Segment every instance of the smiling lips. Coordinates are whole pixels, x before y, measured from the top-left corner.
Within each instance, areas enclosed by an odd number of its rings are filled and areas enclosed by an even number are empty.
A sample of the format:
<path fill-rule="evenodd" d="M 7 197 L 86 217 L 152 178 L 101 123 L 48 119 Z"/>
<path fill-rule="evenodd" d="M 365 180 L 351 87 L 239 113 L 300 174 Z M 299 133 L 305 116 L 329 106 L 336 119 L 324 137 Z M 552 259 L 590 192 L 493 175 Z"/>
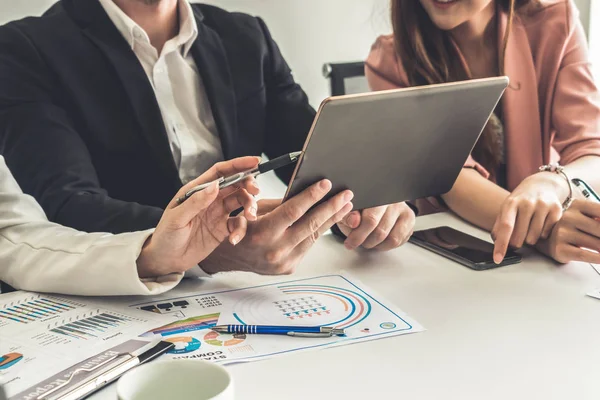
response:
<path fill-rule="evenodd" d="M 447 9 L 451 7 L 460 1 L 461 0 L 433 0 L 434 5 L 438 8 L 443 9 Z"/>

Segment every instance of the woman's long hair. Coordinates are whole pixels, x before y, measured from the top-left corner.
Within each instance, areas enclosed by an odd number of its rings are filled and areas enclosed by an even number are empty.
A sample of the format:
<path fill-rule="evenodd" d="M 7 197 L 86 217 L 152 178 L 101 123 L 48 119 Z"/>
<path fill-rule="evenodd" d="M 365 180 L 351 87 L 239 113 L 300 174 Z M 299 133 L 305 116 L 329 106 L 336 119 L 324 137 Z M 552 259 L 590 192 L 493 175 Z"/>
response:
<path fill-rule="evenodd" d="M 392 0 L 392 20 L 395 39 L 396 49 L 407 73 L 409 85 L 414 86 L 443 83 L 465 80 L 470 78 L 461 63 L 451 40 L 449 33 L 438 28 L 432 21 L 419 0 Z M 498 141 L 489 123 L 483 133 L 473 152 L 473 157 L 494 175 L 501 162 L 501 157 Z M 537 2 L 539 0 L 495 0 L 498 6 L 509 15 L 507 28 L 504 34 L 502 48 L 499 59 L 498 70 L 500 75 L 504 75 L 504 60 L 509 37 L 516 12 L 526 6 Z"/>

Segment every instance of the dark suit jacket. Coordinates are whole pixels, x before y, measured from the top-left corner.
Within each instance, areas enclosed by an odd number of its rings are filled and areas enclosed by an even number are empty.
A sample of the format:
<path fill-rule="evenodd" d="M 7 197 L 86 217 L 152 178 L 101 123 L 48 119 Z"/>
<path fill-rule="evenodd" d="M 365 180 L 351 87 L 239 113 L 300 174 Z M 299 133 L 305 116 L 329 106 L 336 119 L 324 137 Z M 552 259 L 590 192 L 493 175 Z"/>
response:
<path fill-rule="evenodd" d="M 36 198 L 52 221 L 84 231 L 122 232 L 147 229 L 156 225 L 163 209 L 181 186 L 155 95 L 144 71 L 130 47 L 112 23 L 97 0 L 61 0 L 41 18 L 29 18 L 0 27 L 0 149 L 22 189 Z M 212 6 L 193 4 L 199 31 L 192 53 L 206 87 L 226 159 L 264 153 L 271 157 L 301 149 L 315 115 L 304 92 L 294 81 L 290 70 L 262 19 L 238 13 L 230 13 Z M 288 180 L 292 170 L 288 169 L 279 176 Z"/>

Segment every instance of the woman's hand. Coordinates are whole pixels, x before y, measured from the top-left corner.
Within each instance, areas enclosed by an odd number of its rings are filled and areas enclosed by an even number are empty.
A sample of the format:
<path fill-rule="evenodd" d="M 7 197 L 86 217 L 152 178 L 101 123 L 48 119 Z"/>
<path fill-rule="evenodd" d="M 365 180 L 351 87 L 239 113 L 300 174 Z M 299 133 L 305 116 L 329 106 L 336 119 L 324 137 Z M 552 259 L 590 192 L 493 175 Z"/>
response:
<path fill-rule="evenodd" d="M 600 217 L 600 204 L 584 200 L 575 200 L 571 206 L 564 214 L 560 220 L 554 227 L 548 240 L 541 241 L 537 247 L 538 249 L 558 262 L 563 263 L 567 263 L 573 261 L 579 261 L 600 264 L 600 223 L 598 220 Z"/>
<path fill-rule="evenodd" d="M 494 254 L 494 262 L 501 263 L 505 256 L 509 246 L 520 248 L 526 243 L 533 246 L 541 239 L 547 239 L 550 235 L 554 226 L 562 218 L 562 205 L 569 194 L 569 186 L 564 177 L 558 174 L 547 172 L 540 172 L 525 179 L 509 196 L 505 201 L 492 229 L 492 237 L 495 243 Z"/>
<path fill-rule="evenodd" d="M 345 245 L 349 250 L 353 250 L 361 246 L 366 249 L 372 249 L 382 251 L 389 251 L 405 244 L 413 233 L 416 217 L 414 211 L 404 202 L 384 206 L 376 207 L 352 212 L 345 217 L 341 222 L 337 224 L 341 232 L 346 236 Z"/>
<path fill-rule="evenodd" d="M 258 194 L 259 190 L 254 179 L 250 178 L 236 186 L 229 187 L 220 191 L 216 179 L 255 168 L 261 160 L 256 157 L 244 157 L 216 164 L 200 177 L 184 186 L 167 207 L 154 233 L 145 244 L 138 260 L 138 271 L 140 278 L 161 276 L 173 273 L 182 273 L 196 266 L 220 245 L 227 237 L 232 245 L 238 244 L 246 235 L 247 220 L 256 220 L 257 204 L 253 196 Z M 216 181 L 204 190 L 196 193 L 180 205 L 176 200 L 195 186 L 212 181 Z M 244 216 L 230 217 L 230 213 L 242 206 L 244 209 Z"/>

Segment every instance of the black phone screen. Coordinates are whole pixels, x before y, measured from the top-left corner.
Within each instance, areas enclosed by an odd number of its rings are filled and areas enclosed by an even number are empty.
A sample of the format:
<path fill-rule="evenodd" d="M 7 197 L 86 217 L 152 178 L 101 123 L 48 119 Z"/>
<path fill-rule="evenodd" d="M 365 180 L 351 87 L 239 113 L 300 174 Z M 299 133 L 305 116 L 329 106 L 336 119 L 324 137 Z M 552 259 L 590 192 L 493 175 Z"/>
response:
<path fill-rule="evenodd" d="M 493 255 L 494 245 L 490 243 L 449 227 L 444 226 L 427 230 L 418 231 L 413 234 L 413 238 L 417 240 L 439 249 L 445 252 L 449 252 L 457 256 L 467 260 L 475 264 L 484 264 L 493 263 Z M 513 251 L 509 251 L 506 256 L 505 261 L 509 261 L 515 259 L 520 259 L 519 255 Z"/>

